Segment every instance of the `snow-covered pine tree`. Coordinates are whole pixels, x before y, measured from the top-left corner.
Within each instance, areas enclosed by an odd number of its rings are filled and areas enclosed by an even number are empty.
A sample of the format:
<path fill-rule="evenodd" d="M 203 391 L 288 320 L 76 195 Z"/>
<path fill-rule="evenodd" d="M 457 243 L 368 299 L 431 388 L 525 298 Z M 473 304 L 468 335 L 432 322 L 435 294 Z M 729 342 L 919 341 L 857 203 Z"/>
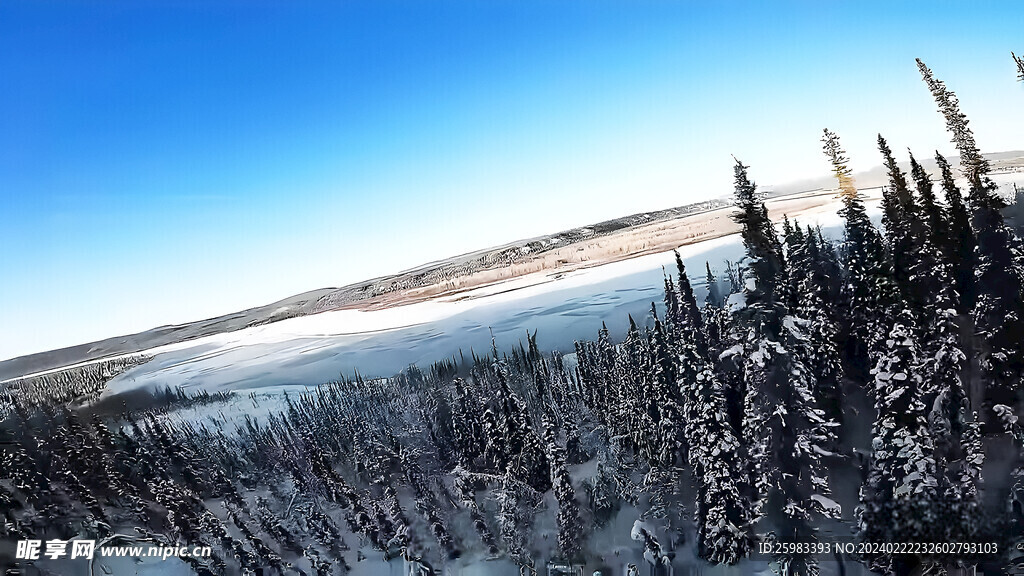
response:
<path fill-rule="evenodd" d="M 450 387 L 452 397 L 451 402 L 451 417 L 452 443 L 455 449 L 457 461 L 464 467 L 481 455 L 485 444 L 477 400 L 468 394 L 465 380 L 457 377 L 452 380 Z"/>
<path fill-rule="evenodd" d="M 602 387 L 604 400 L 608 413 L 607 419 L 614 433 L 621 433 L 627 420 L 628 413 L 621 383 L 617 378 L 615 365 L 616 357 L 616 350 L 606 325 L 602 322 L 602 327 L 599 332 L 595 353 L 595 367 L 599 376 L 598 381 Z"/>
<path fill-rule="evenodd" d="M 803 230 L 798 223 L 794 226 L 789 220 L 788 216 L 784 216 L 783 225 L 783 244 L 785 248 L 785 260 L 787 264 L 784 286 L 783 300 L 788 310 L 796 310 L 800 304 L 799 284 L 809 273 L 809 262 L 806 250 L 806 242 Z"/>
<path fill-rule="evenodd" d="M 641 334 L 634 320 L 630 314 L 627 335 L 617 350 L 616 365 L 616 377 L 622 389 L 625 413 L 624 432 L 628 434 L 631 445 L 648 460 L 656 451 L 656 440 L 650 432 L 656 425 L 656 410 L 652 403 L 652 395 L 648 386 L 649 370 L 649 353 L 646 339 Z"/>
<path fill-rule="evenodd" d="M 724 299 L 721 294 L 718 279 L 710 268 L 710 264 L 706 260 L 706 282 L 708 292 L 701 310 L 704 333 L 704 338 L 707 343 L 708 356 L 717 358 L 722 349 L 723 338 L 728 330 L 728 312 L 723 309 Z"/>
<path fill-rule="evenodd" d="M 943 429 L 944 435 L 953 434 L 949 439 L 936 437 L 936 442 L 955 442 L 963 430 L 964 419 L 969 411 L 969 396 L 961 378 L 968 364 L 954 306 L 955 297 L 949 288 L 934 293 L 934 303 L 927 307 L 921 332 L 923 345 L 926 356 L 923 360 L 926 380 L 922 388 L 922 400 L 933 413 L 933 434 Z M 944 276 L 948 282 L 948 266 L 938 265 L 936 277 Z"/>
<path fill-rule="evenodd" d="M 994 410 L 1004 431 L 1013 439 L 1016 452 L 1015 466 L 1010 475 L 1011 484 L 1006 495 L 1006 514 L 1001 518 L 1000 527 L 1002 534 L 1009 536 L 1008 540 L 1017 540 L 1012 544 L 1018 544 L 1021 540 L 1020 534 L 1024 534 L 1024 425 L 1011 407 L 1004 405 L 997 405 Z"/>
<path fill-rule="evenodd" d="M 575 561 L 581 559 L 582 546 L 584 531 L 578 504 L 565 461 L 565 452 L 558 440 L 558 436 L 553 417 L 548 409 L 545 409 L 542 418 L 547 456 L 551 464 L 551 483 L 558 505 L 557 519 L 559 549 L 566 560 Z"/>
<path fill-rule="evenodd" d="M 836 280 L 830 274 L 835 274 L 820 243 L 822 237 L 808 227 L 803 243 L 802 257 L 805 262 L 802 266 L 806 271 L 796 284 L 798 299 L 797 306 L 793 311 L 795 315 L 807 321 L 808 346 L 800 347 L 803 359 L 813 374 L 815 381 L 814 395 L 825 416 L 838 424 L 842 424 L 842 397 L 841 384 L 843 376 L 843 368 L 839 345 L 839 329 L 832 312 L 835 304 L 830 289 Z M 831 253 L 831 247 L 826 248 Z"/>
<path fill-rule="evenodd" d="M 727 304 L 723 297 L 722 302 L 723 306 L 715 306 L 709 300 L 705 305 L 703 310 L 705 333 L 708 349 L 707 357 L 720 384 L 728 423 L 731 425 L 737 436 L 742 436 L 742 429 L 744 414 L 745 385 L 743 375 L 743 367 L 742 346 L 739 341 L 743 336 L 733 328 L 731 311 L 734 303 Z M 726 276 L 729 286 L 737 289 L 730 294 L 739 294 L 742 271 L 726 260 Z M 711 278 L 710 266 L 706 263 L 709 278 Z M 730 300 L 741 296 L 730 296 Z"/>
<path fill-rule="evenodd" d="M 899 295 L 892 274 L 892 267 L 883 239 L 868 217 L 862 197 L 854 186 L 848 160 L 836 134 L 826 129 L 822 139 L 824 152 L 832 165 L 833 173 L 838 180 L 843 204 L 840 213 L 845 222 L 844 239 L 840 252 L 846 270 L 840 303 L 841 317 L 844 321 L 840 327 L 847 358 L 847 365 L 856 370 L 865 370 L 871 364 L 869 359 L 884 340 L 886 332 L 891 323 L 892 306 Z M 866 373 L 856 375 L 866 380 Z"/>
<path fill-rule="evenodd" d="M 894 276 L 905 296 L 905 300 L 910 300 L 916 307 L 920 302 L 920 295 L 910 281 L 917 260 L 920 231 L 917 225 L 916 205 L 909 189 L 905 175 L 898 165 L 885 139 L 879 134 L 877 138 L 879 150 L 882 154 L 889 180 L 889 186 L 883 189 L 883 223 L 892 254 Z"/>
<path fill-rule="evenodd" d="M 726 264 L 725 277 L 728 283 L 728 295 L 735 294 L 742 291 L 744 282 L 742 267 L 737 263 L 726 260 Z"/>
<path fill-rule="evenodd" d="M 977 541 L 982 527 L 983 510 L 981 490 L 984 482 L 982 474 L 985 457 L 980 420 L 975 411 L 964 424 L 963 432 L 960 436 L 960 444 L 961 460 L 958 467 L 950 471 L 952 478 L 949 491 L 946 496 L 946 501 L 953 503 L 950 507 L 948 514 L 953 521 L 949 523 L 947 541 L 966 542 Z"/>
<path fill-rule="evenodd" d="M 503 361 L 493 360 L 486 373 L 497 382 L 492 388 L 493 397 L 492 406 L 484 415 L 485 430 L 492 428 L 487 440 L 489 444 L 503 449 L 499 452 L 505 457 L 498 463 L 507 468 L 511 468 L 516 478 L 528 483 L 531 487 L 539 492 L 544 492 L 550 487 L 549 480 L 550 475 L 546 455 L 537 433 L 530 424 L 527 406 L 519 395 L 511 389 L 506 372 L 508 368 Z M 493 416 L 488 417 L 487 412 L 492 412 Z"/>
<path fill-rule="evenodd" d="M 934 247 L 940 250 L 945 260 L 949 261 L 948 254 L 952 251 L 953 245 L 951 238 L 945 228 L 943 211 L 937 200 L 930 175 L 925 170 L 919 162 L 917 162 L 912 152 L 908 148 L 911 170 L 911 176 L 914 182 L 919 198 L 920 208 L 920 218 L 928 230 L 927 238 Z"/>
<path fill-rule="evenodd" d="M 576 357 L 576 366 L 574 370 L 575 374 L 571 374 L 577 382 L 590 413 L 596 417 L 598 421 L 606 426 L 610 425 L 607 389 L 603 384 L 602 380 L 597 372 L 597 347 L 595 342 L 587 341 L 575 341 L 574 345 Z"/>
<path fill-rule="evenodd" d="M 724 304 L 724 298 L 721 293 L 719 285 L 718 279 L 712 271 L 710 267 L 710 263 L 706 260 L 706 282 L 708 291 L 705 300 L 705 304 L 709 304 L 713 306 L 720 307 Z"/>
<path fill-rule="evenodd" d="M 873 427 L 872 451 L 867 478 L 861 489 L 861 505 L 857 511 L 859 538 L 867 543 L 898 542 L 933 542 L 942 536 L 937 516 L 938 483 L 933 443 L 927 420 L 927 409 L 923 400 L 924 373 L 921 364 L 921 350 L 911 328 L 916 320 L 905 309 L 899 315 L 885 343 L 885 348 L 873 371 L 876 417 Z M 887 573 L 904 573 L 921 560 L 911 556 L 879 554 L 866 557 L 871 569 Z"/>
<path fill-rule="evenodd" d="M 1018 73 L 1018 81 L 1024 82 L 1024 58 L 1018 57 L 1015 53 L 1011 51 L 1011 56 L 1015 63 L 1017 67 Z"/>
<path fill-rule="evenodd" d="M 817 235 L 809 227 L 806 232 L 798 223 L 792 225 L 787 217 L 783 220 L 783 236 L 786 249 L 786 269 L 785 296 L 786 306 L 791 314 L 806 321 L 803 327 L 807 332 L 809 345 L 800 345 L 794 350 L 815 377 L 814 396 L 819 405 L 825 412 L 828 418 L 837 422 L 841 421 L 840 393 L 839 388 L 842 371 L 837 339 L 838 330 L 829 312 L 830 302 L 829 294 L 830 282 L 822 264 Z"/>
<path fill-rule="evenodd" d="M 495 491 L 495 497 L 498 507 L 496 518 L 505 547 L 507 557 L 521 567 L 532 569 L 534 563 L 528 548 L 528 536 L 531 531 L 530 522 L 532 518 L 523 513 L 521 500 L 527 499 L 524 492 L 530 490 L 514 477 L 511 471 L 506 471 L 502 478 L 501 483 Z"/>
<path fill-rule="evenodd" d="M 621 395 L 621 387 L 616 377 L 615 364 L 615 347 L 611 341 L 607 327 L 603 323 L 596 342 L 576 342 L 577 362 L 576 372 L 590 411 L 609 429 L 610 433 L 618 433 L 623 429 L 625 420 L 624 401 Z"/>
<path fill-rule="evenodd" d="M 896 162 L 885 140 L 879 134 L 878 141 L 890 179 L 890 188 L 886 190 L 883 201 L 885 212 L 883 219 L 893 255 L 894 275 L 904 295 L 904 303 L 914 314 L 922 325 L 927 322 L 928 315 L 925 309 L 935 305 L 933 297 L 940 289 L 949 289 L 941 283 L 950 281 L 940 269 L 945 261 L 942 245 L 934 242 L 937 238 L 930 233 L 934 226 L 941 226 L 941 215 L 934 201 L 930 179 L 911 154 L 912 173 L 918 190 L 922 197 L 922 206 L 918 206 L 908 187 L 906 178 Z"/>
<path fill-rule="evenodd" d="M 677 364 L 660 321 L 656 318 L 654 329 L 652 333 L 650 350 L 652 356 L 650 386 L 655 404 L 657 428 L 655 434 L 657 441 L 654 459 L 657 464 L 666 468 L 675 467 L 681 456 L 685 456 L 685 438 L 683 432 L 683 400 L 677 385 Z"/>
<path fill-rule="evenodd" d="M 929 531 L 930 537 L 938 537 L 948 541 L 975 541 L 978 532 L 980 507 L 981 473 L 984 456 L 981 446 L 980 425 L 975 414 L 972 418 L 970 398 L 963 379 L 970 364 L 955 308 L 957 300 L 951 265 L 942 259 L 930 242 L 926 242 L 925 250 L 934 252 L 931 268 L 922 268 L 921 274 L 928 276 L 927 284 L 935 287 L 930 300 L 923 311 L 920 330 L 923 353 L 921 365 L 923 376 L 920 395 L 927 414 L 928 432 L 932 440 L 936 480 L 938 484 L 933 509 L 935 522 L 940 528 Z M 934 558 L 933 562 L 948 564 L 959 559 L 954 556 Z"/>
<path fill-rule="evenodd" d="M 596 471 L 593 477 L 586 481 L 586 488 L 591 516 L 597 527 L 605 527 L 620 507 L 622 500 L 622 496 L 619 492 L 616 480 L 616 475 L 620 474 L 618 456 L 612 446 L 608 446 L 598 451 L 596 462 Z"/>
<path fill-rule="evenodd" d="M 978 241 L 978 255 L 975 273 L 976 285 L 976 297 L 973 316 L 977 330 L 983 337 L 986 350 L 981 359 L 981 366 L 986 376 L 991 382 L 987 392 L 986 411 L 996 404 L 1016 405 L 1018 401 L 1016 390 L 1024 363 L 1024 308 L 1021 257 L 1017 248 L 1020 241 L 1003 222 L 998 203 L 978 200 L 979 194 L 972 199 L 973 222 Z M 989 190 L 990 197 L 996 198 L 994 191 Z"/>
<path fill-rule="evenodd" d="M 823 282 L 824 290 L 823 294 L 826 300 L 832 319 L 838 323 L 839 307 L 841 299 L 843 280 L 843 271 L 835 245 L 832 240 L 824 235 L 819 224 L 814 228 L 813 233 L 816 237 L 816 241 L 818 252 L 815 261 L 816 270 Z M 808 226 L 808 236 L 813 232 Z"/>
<path fill-rule="evenodd" d="M 917 243 L 917 261 L 912 272 L 911 281 L 921 292 L 920 308 L 916 310 L 921 346 L 924 354 L 922 361 L 924 380 L 921 390 L 921 397 L 929 413 L 929 421 L 939 461 L 959 453 L 959 439 L 963 429 L 964 420 L 970 409 L 967 392 L 962 381 L 962 376 L 968 364 L 968 360 L 955 307 L 959 299 L 955 291 L 956 283 L 952 263 L 942 249 L 944 218 L 934 200 L 930 178 L 911 155 L 912 173 L 922 200 L 919 226 L 922 231 Z"/>
<path fill-rule="evenodd" d="M 752 481 L 757 495 L 756 513 L 768 524 L 777 542 L 814 542 L 818 536 L 812 520 L 815 515 L 834 515 L 837 507 L 827 496 L 829 489 L 822 459 L 834 441 L 831 422 L 825 419 L 813 395 L 815 384 L 813 375 L 793 350 L 804 344 L 807 337 L 796 318 L 788 315 L 779 298 L 778 287 L 783 277 L 784 267 L 780 244 L 755 185 L 747 176 L 747 167 L 737 161 L 735 168 L 735 197 L 739 212 L 734 217 L 739 223 L 748 261 L 746 286 L 743 293 L 745 305 L 734 313 L 734 325 L 743 349 L 745 390 L 743 438 L 750 455 Z M 813 554 L 788 554 L 775 558 L 789 575 L 813 573 L 817 568 Z"/>
<path fill-rule="evenodd" d="M 750 488 L 741 481 L 747 469 L 739 439 L 727 416 L 727 408 L 723 388 L 706 356 L 700 353 L 693 339 L 684 333 L 678 347 L 678 389 L 684 401 L 685 413 L 685 431 L 688 448 L 688 460 L 697 483 L 696 523 L 698 555 L 713 564 L 734 564 L 749 554 L 752 544 L 750 534 L 752 514 L 751 504 L 747 497 Z M 695 307 L 696 303 L 691 292 L 684 303 Z"/>
<path fill-rule="evenodd" d="M 977 145 L 965 114 L 961 113 L 958 100 L 954 92 L 945 87 L 945 83 L 935 78 L 932 72 L 920 59 L 916 59 L 917 65 L 927 86 L 946 121 L 947 130 L 952 134 L 952 142 L 960 153 L 960 160 L 964 177 L 973 184 L 980 181 L 989 171 L 990 167 L 988 162 L 982 155 Z"/>
<path fill-rule="evenodd" d="M 482 415 L 482 425 L 484 444 L 482 451 L 488 466 L 493 469 L 500 470 L 505 467 L 508 457 L 505 445 L 505 438 L 502 423 L 497 416 L 492 408 L 488 407 L 484 411 Z"/>
<path fill-rule="evenodd" d="M 691 283 L 686 273 L 684 264 L 678 251 L 674 251 L 677 275 L 677 303 L 678 317 L 676 321 L 677 327 L 675 333 L 677 341 L 680 334 L 684 334 L 692 338 L 700 353 L 706 354 L 708 345 L 705 337 L 704 320 L 700 309 L 697 305 Z"/>
<path fill-rule="evenodd" d="M 769 218 L 767 209 L 756 188 L 756 184 L 748 179 L 746 166 L 736 159 L 735 171 L 735 204 L 738 210 L 732 217 L 741 227 L 741 235 L 747 254 L 747 261 L 743 275 L 746 279 L 743 289 L 747 297 L 746 301 L 748 305 L 760 302 L 770 303 L 778 307 L 777 294 L 785 269 L 783 251 L 773 224 Z"/>
<path fill-rule="evenodd" d="M 678 338 L 678 331 L 682 322 L 681 316 L 679 292 L 676 288 L 673 278 L 663 268 L 664 280 L 664 303 L 666 307 L 664 328 L 670 342 L 675 342 Z"/>
<path fill-rule="evenodd" d="M 934 222 L 925 212 L 918 210 L 911 218 L 911 225 L 914 235 L 908 280 L 908 287 L 912 296 L 906 303 L 918 319 L 919 327 L 925 330 L 934 326 L 939 309 L 955 315 L 955 308 L 959 301 L 958 296 L 955 291 L 955 279 L 952 266 L 945 250 L 935 241 L 944 242 L 932 233 L 933 225 L 942 226 L 941 214 L 934 214 Z M 928 176 L 919 170 L 918 187 L 927 191 L 930 186 Z M 926 337 L 922 344 L 928 349 L 930 341 Z"/>

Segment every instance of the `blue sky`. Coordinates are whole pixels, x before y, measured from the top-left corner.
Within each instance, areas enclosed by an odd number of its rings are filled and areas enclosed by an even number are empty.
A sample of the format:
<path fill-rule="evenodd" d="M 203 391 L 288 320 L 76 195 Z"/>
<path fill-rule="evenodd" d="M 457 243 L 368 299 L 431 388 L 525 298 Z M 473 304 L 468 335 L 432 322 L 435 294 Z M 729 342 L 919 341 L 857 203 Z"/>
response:
<path fill-rule="evenodd" d="M 809 2 L 491 1 L 210 2 L 6 0 L 0 11 L 0 359 L 261 305 L 309 289 L 344 284 L 470 250 L 640 211 L 674 206 L 730 192 L 732 153 L 751 166 L 753 176 L 764 185 L 815 176 L 827 170 L 818 139 L 824 126 L 840 133 L 857 170 L 879 164 L 874 137 L 881 131 L 895 150 L 952 152 L 943 125 L 913 62 L 919 56 L 958 94 L 984 151 L 1024 149 L 1024 86 L 1016 82 L 1010 51 L 1024 52 L 1020 31 L 1024 8 L 1020 2 Z"/>

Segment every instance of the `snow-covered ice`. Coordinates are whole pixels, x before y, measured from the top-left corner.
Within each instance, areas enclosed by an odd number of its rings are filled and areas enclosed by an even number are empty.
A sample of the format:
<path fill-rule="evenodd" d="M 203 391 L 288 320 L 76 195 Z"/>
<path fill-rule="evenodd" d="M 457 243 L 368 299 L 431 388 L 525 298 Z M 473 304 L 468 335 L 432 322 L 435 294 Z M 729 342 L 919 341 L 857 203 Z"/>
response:
<path fill-rule="evenodd" d="M 661 302 L 663 271 L 675 272 L 674 255 L 669 251 L 589 268 L 554 277 L 523 278 L 450 297 L 379 310 L 343 310 L 284 320 L 275 323 L 156 348 L 145 352 L 155 359 L 117 377 L 108 384 L 107 395 L 143 387 L 151 389 L 173 386 L 212 391 L 296 385 L 317 385 L 356 371 L 365 376 L 389 376 L 413 364 L 423 367 L 442 358 L 490 351 L 492 335 L 500 351 L 524 341 L 528 331 L 538 330 L 538 343 L 543 347 L 571 351 L 574 339 L 593 339 L 604 320 L 615 338 L 624 336 L 627 313 L 641 323 L 650 315 L 650 302 Z M 720 271 L 725 260 L 738 260 L 743 250 L 734 235 L 683 247 L 679 250 L 702 298 L 705 260 Z"/>

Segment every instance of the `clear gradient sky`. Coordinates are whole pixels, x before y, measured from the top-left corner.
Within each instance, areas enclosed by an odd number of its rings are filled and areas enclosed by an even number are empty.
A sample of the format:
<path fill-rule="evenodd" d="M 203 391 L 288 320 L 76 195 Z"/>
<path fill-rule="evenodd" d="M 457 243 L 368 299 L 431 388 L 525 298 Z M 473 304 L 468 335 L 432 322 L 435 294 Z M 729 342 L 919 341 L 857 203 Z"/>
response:
<path fill-rule="evenodd" d="M 0 359 L 235 311 L 319 287 L 337 286 L 462 252 L 645 210 L 674 206 L 730 193 L 732 153 L 749 165 L 756 180 L 767 185 L 826 173 L 818 139 L 824 126 L 839 132 L 857 170 L 879 164 L 874 137 L 881 130 L 895 151 L 953 152 L 940 119 L 914 65 L 919 56 L 958 94 L 983 151 L 1024 149 L 1024 86 L 1016 82 L 1010 51 L 1024 52 L 1024 2 L 836 2 L 462 1 L 204 2 L 4 0 L 0 13 Z"/>

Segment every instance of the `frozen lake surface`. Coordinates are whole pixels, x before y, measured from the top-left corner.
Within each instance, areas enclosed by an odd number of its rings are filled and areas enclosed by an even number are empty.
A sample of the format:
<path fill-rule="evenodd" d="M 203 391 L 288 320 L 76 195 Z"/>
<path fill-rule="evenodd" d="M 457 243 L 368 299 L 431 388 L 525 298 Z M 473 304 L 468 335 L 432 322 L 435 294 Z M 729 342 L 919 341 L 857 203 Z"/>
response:
<path fill-rule="evenodd" d="M 650 316 L 650 302 L 662 303 L 663 267 L 673 273 L 676 267 L 671 251 L 609 264 L 519 287 L 494 285 L 456 301 L 432 301 L 376 311 L 340 311 L 293 319 L 157 349 L 153 361 L 123 374 L 108 385 L 110 393 L 140 387 L 179 386 L 212 390 L 255 388 L 288 385 L 317 385 L 357 370 L 364 376 L 389 376 L 413 364 L 424 367 L 440 358 L 489 352 L 492 334 L 500 351 L 526 340 L 526 332 L 538 330 L 538 344 L 545 349 L 571 350 L 574 340 L 595 338 L 603 320 L 616 338 L 624 335 L 630 313 L 639 322 Z M 702 297 L 705 261 L 711 261 L 713 269 L 723 269 L 725 259 L 736 261 L 743 253 L 737 237 L 731 236 L 681 248 L 681 252 Z"/>
<path fill-rule="evenodd" d="M 490 351 L 492 334 L 500 351 L 526 341 L 526 332 L 538 331 L 537 344 L 544 349 L 571 351 L 575 340 L 594 339 L 604 321 L 616 339 L 624 336 L 630 314 L 639 324 L 650 320 L 650 303 L 661 305 L 663 292 L 663 269 L 675 274 L 674 254 L 666 252 L 593 267 L 557 277 L 531 278 L 487 287 L 460 296 L 457 300 L 444 299 L 373 311 L 344 310 L 308 316 L 153 349 L 154 360 L 125 373 L 108 383 L 108 394 L 133 389 L 172 386 L 211 391 L 320 384 L 356 371 L 365 376 L 390 376 L 415 363 L 422 368 L 442 358 Z M 700 299 L 704 297 L 706 260 L 718 274 L 727 260 L 735 261 L 742 257 L 742 246 L 736 235 L 682 247 L 680 251 Z"/>

